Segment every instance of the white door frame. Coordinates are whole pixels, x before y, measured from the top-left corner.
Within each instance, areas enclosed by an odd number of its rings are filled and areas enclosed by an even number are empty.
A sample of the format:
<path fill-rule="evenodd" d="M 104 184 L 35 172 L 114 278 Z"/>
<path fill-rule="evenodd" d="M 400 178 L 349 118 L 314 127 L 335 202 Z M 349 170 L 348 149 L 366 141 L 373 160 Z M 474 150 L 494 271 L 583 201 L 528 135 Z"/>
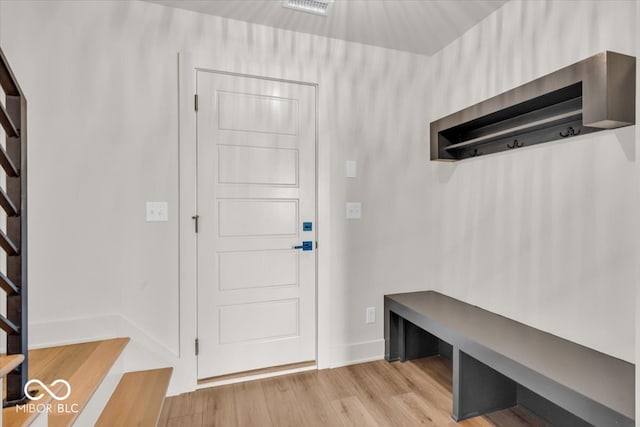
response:
<path fill-rule="evenodd" d="M 179 52 L 178 59 L 179 137 L 179 288 L 179 339 L 180 357 L 174 372 L 174 380 L 172 389 L 176 394 L 197 389 L 197 359 L 195 355 L 195 341 L 197 335 L 197 243 L 192 216 L 196 214 L 197 193 L 196 188 L 197 177 L 196 162 L 196 114 L 194 106 L 194 96 L 196 92 L 196 74 L 198 70 L 314 86 L 316 94 L 315 106 L 316 110 L 316 224 L 318 247 L 316 251 L 316 361 L 318 369 L 328 368 L 330 352 L 330 258 L 328 249 L 330 246 L 330 148 L 326 140 L 323 145 L 319 137 L 319 127 L 321 120 L 319 105 L 319 86 L 317 82 L 308 82 L 289 77 L 285 79 L 263 72 L 264 64 L 241 64 L 247 69 L 237 70 L 225 70 L 224 59 L 216 58 L 214 54 L 198 55 L 191 52 Z"/>

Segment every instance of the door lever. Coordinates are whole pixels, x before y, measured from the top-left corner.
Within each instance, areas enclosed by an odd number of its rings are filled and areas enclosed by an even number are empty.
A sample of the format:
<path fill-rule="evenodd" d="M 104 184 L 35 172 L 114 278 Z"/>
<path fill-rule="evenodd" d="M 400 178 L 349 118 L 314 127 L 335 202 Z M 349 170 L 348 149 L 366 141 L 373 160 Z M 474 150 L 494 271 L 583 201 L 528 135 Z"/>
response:
<path fill-rule="evenodd" d="M 304 251 L 309 251 L 313 250 L 313 242 L 311 241 L 304 241 L 303 240 L 302 245 L 293 246 L 293 249 L 301 249 Z"/>

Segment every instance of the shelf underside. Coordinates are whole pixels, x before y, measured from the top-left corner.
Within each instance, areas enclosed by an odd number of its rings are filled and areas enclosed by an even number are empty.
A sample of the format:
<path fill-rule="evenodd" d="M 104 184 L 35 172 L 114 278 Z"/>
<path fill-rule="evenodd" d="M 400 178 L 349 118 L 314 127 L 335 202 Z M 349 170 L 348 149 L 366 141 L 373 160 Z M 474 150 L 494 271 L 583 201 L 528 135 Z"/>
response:
<path fill-rule="evenodd" d="M 526 147 L 561 139 L 565 139 L 598 131 L 602 129 L 586 127 L 582 125 L 582 115 L 574 116 L 571 121 L 562 121 L 553 125 L 534 129 L 530 129 L 526 132 L 512 135 L 507 135 L 487 141 L 450 150 L 456 160 L 473 157 Z"/>
<path fill-rule="evenodd" d="M 581 120 L 582 114 L 582 110 L 574 110 L 568 112 L 537 120 L 530 123 L 508 128 L 462 142 L 445 147 L 445 150 L 449 151 L 467 147 L 475 147 L 506 138 L 515 137 L 542 129 L 560 124 L 572 122 L 576 120 Z"/>
<path fill-rule="evenodd" d="M 441 157 L 456 160 L 520 148 L 554 140 L 590 133 L 598 129 L 582 126 L 582 84 L 578 83 L 468 122 L 443 131 L 438 134 Z"/>

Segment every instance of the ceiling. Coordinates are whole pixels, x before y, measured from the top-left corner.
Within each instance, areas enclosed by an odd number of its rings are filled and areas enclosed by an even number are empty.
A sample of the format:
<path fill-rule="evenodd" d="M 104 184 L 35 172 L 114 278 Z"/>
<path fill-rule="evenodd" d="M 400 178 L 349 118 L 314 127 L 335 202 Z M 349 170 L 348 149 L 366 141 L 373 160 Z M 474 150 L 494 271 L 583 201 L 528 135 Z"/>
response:
<path fill-rule="evenodd" d="M 283 7 L 283 0 L 146 0 L 159 4 L 289 30 L 334 38 L 392 49 L 402 50 L 425 55 L 433 55 L 504 4 L 507 0 L 335 0 L 328 17 L 297 11 Z"/>

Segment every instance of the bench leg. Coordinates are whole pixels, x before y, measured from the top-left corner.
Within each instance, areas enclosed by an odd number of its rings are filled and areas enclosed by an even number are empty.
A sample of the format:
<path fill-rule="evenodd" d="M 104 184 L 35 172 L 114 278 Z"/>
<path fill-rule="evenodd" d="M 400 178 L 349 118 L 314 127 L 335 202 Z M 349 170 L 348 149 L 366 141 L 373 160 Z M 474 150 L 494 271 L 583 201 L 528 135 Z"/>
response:
<path fill-rule="evenodd" d="M 513 381 L 491 368 L 456 348 L 453 349 L 453 419 L 459 421 L 469 418 L 486 414 L 494 411 L 514 407 L 517 403 L 517 384 Z"/>
<path fill-rule="evenodd" d="M 439 339 L 391 311 L 387 310 L 385 314 L 385 359 L 388 361 L 403 361 L 440 354 L 440 350 Z"/>
<path fill-rule="evenodd" d="M 400 359 L 401 348 L 404 347 L 403 319 L 395 313 L 386 308 L 385 309 L 384 325 L 385 343 L 385 359 L 390 362 L 396 361 Z"/>

